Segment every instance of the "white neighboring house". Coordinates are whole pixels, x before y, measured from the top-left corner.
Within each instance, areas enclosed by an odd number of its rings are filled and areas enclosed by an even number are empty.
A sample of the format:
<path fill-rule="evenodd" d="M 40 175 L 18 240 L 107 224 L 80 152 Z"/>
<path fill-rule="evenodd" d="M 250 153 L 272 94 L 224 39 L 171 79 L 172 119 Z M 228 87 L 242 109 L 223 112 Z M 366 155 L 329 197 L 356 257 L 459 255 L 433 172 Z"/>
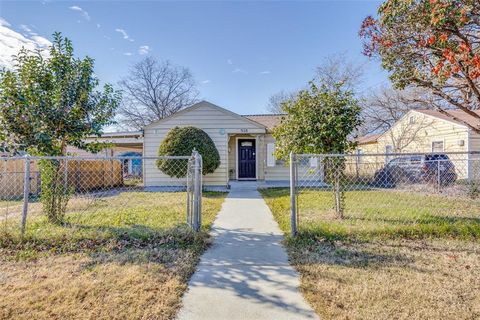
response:
<path fill-rule="evenodd" d="M 458 110 L 449 110 L 450 117 L 435 110 L 410 110 L 388 130 L 384 133 L 365 136 L 357 139 L 357 154 L 407 153 L 452 153 L 456 152 L 465 153 L 480 152 L 480 135 L 471 129 L 467 124 L 480 128 L 480 121 L 476 118 Z M 471 177 L 480 167 L 477 155 L 467 154 L 469 155 L 451 155 L 452 160 L 456 166 L 460 178 Z M 379 160 L 374 157 L 361 157 L 364 162 Z M 389 157 L 385 157 L 385 161 L 391 160 Z M 474 111 L 479 115 L 480 111 Z"/>

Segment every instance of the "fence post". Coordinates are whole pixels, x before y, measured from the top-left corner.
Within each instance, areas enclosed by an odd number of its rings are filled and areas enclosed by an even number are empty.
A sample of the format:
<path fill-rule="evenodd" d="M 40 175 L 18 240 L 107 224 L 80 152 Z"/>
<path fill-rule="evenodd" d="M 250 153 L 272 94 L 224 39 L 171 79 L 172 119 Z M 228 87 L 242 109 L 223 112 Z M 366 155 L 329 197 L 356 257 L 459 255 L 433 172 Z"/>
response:
<path fill-rule="evenodd" d="M 296 234 L 297 228 L 297 220 L 296 215 L 297 217 L 296 196 L 296 182 L 297 176 L 296 178 L 295 162 L 296 158 L 294 153 L 292 151 L 290 154 L 290 196 L 291 218 L 291 235 L 293 238 Z"/>
<path fill-rule="evenodd" d="M 198 186 L 198 222 L 199 230 L 202 224 L 202 209 L 203 189 L 203 173 L 202 175 L 203 169 L 203 159 L 201 155 L 202 154 L 197 153 L 198 161 L 198 175 L 199 179 Z"/>
<path fill-rule="evenodd" d="M 192 168 L 193 156 L 192 154 L 192 158 L 189 159 L 187 163 L 187 176 L 186 183 L 187 199 L 186 203 L 187 209 L 187 224 L 191 226 L 192 225 L 191 208 L 191 190 L 192 186 L 191 185 L 190 180 L 192 176 Z"/>
<path fill-rule="evenodd" d="M 193 151 L 194 161 L 194 183 L 193 206 L 193 227 L 195 231 L 200 231 L 201 199 L 201 194 L 202 190 L 201 181 L 201 158 L 197 151 Z"/>
<path fill-rule="evenodd" d="M 441 190 L 441 181 L 440 164 L 440 160 L 441 162 L 440 157 L 437 161 L 437 188 L 438 188 L 437 190 L 440 194 Z"/>
<path fill-rule="evenodd" d="M 21 232 L 22 236 L 24 235 L 28 210 L 28 205 L 30 190 L 30 160 L 28 156 L 25 156 L 25 170 L 24 175 L 23 206 L 22 211 L 21 228 Z"/>

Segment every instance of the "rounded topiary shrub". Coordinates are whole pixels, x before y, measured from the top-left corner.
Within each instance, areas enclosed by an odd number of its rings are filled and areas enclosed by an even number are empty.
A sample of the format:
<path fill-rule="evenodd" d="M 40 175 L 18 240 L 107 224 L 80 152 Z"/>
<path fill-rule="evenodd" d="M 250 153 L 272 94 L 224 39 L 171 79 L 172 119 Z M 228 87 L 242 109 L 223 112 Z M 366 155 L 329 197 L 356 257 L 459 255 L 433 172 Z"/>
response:
<path fill-rule="evenodd" d="M 158 156 L 190 156 L 194 149 L 202 156 L 203 162 L 203 175 L 214 172 L 220 166 L 220 155 L 213 141 L 207 133 L 196 127 L 189 126 L 187 127 L 175 127 L 169 131 L 159 148 Z M 185 177 L 187 173 L 187 160 L 158 159 L 157 166 L 161 171 L 169 176 L 178 178 Z"/>

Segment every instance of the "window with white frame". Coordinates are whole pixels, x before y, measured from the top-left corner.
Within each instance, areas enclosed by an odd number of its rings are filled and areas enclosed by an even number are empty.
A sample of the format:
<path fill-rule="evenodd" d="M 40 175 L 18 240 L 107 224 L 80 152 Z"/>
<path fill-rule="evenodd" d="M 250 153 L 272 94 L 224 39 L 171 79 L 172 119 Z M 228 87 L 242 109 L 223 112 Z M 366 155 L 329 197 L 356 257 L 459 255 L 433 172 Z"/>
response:
<path fill-rule="evenodd" d="M 275 148 L 275 144 L 273 143 L 267 143 L 267 163 L 267 167 L 274 167 L 276 163 L 275 154 L 274 155 Z"/>
<path fill-rule="evenodd" d="M 266 152 L 267 156 L 267 167 L 270 167 L 281 166 L 285 165 L 285 161 L 282 159 L 277 159 L 275 156 L 275 143 L 267 143 L 267 148 Z"/>
<path fill-rule="evenodd" d="M 432 152 L 443 152 L 444 150 L 444 144 L 443 140 L 440 140 L 436 141 L 432 141 L 432 145 L 431 143 L 432 148 Z"/>

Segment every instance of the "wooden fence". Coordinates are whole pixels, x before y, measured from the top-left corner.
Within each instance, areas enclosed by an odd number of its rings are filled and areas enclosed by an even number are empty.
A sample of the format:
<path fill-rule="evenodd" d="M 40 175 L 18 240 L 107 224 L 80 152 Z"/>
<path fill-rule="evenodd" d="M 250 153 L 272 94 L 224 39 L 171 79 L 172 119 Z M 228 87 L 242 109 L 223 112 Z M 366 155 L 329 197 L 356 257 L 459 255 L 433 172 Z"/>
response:
<path fill-rule="evenodd" d="M 123 177 L 122 164 L 120 160 L 84 160 L 68 159 L 67 166 L 63 165 L 59 173 L 68 175 L 68 184 L 80 192 L 101 189 L 116 187 L 123 185 Z M 25 169 L 25 159 L 4 159 L 0 158 L 0 199 L 11 199 L 23 197 Z M 37 160 L 30 160 L 30 193 L 35 195 L 40 193 L 41 189 L 41 175 Z M 65 167 L 67 171 L 65 174 Z"/>

